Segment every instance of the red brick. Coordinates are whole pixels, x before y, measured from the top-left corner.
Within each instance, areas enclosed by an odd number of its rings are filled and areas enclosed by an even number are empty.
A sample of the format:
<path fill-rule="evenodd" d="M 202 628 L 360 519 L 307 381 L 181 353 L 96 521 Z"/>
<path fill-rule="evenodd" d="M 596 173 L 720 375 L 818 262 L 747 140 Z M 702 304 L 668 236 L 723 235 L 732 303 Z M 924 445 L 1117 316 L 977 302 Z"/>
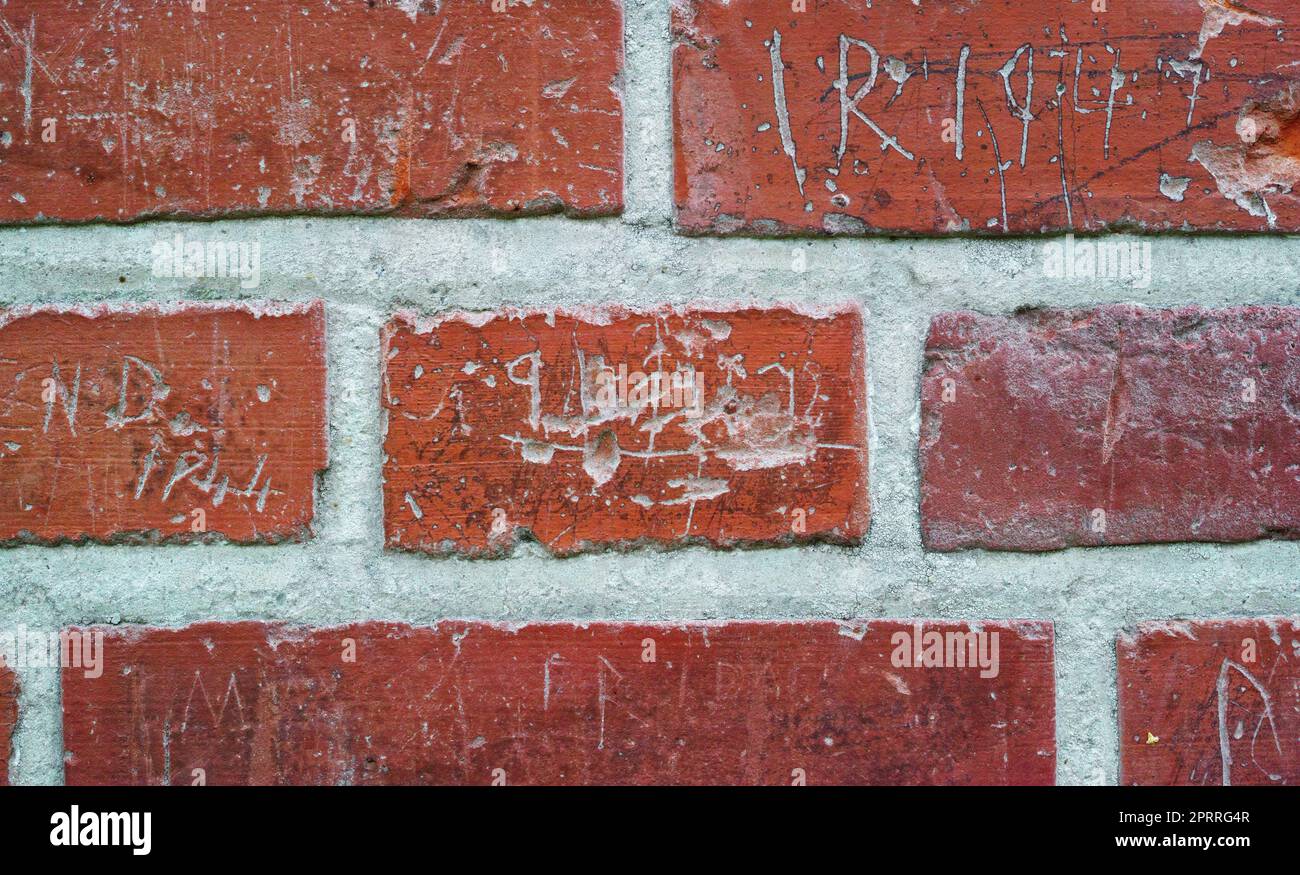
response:
<path fill-rule="evenodd" d="M 1296 785 L 1300 779 L 1300 618 L 1152 622 L 1141 624 L 1135 633 L 1120 636 L 1118 647 L 1122 783 L 1132 785 Z"/>
<path fill-rule="evenodd" d="M 253 305 L 100 306 L 68 309 L 44 307 L 0 311 L 0 500 L 0 540 L 47 543 L 83 540 L 203 540 L 218 535 L 237 541 L 273 541 L 307 535 L 313 515 L 316 474 L 326 466 L 326 414 L 323 304 Z"/>
<path fill-rule="evenodd" d="M 556 212 L 597 215 L 619 212 L 622 201 L 622 18 L 619 0 L 511 0 L 503 13 L 484 0 L 376 0 L 326 4 L 281 0 L 207 0 L 203 13 L 175 0 L 104 4 L 9 0 L 0 13 L 0 222 L 101 219 L 120 222 L 155 215 L 392 213 L 406 215 Z M 53 119 L 54 142 L 46 141 L 47 119 Z"/>
<path fill-rule="evenodd" d="M 1300 52 L 1282 29 L 1296 11 L 1291 0 L 1111 0 L 1102 14 L 1087 0 L 1047 3 L 1001 0 L 937 3 L 914 0 L 807 0 L 805 12 L 775 0 L 673 0 L 676 199 L 678 222 L 687 232 L 974 233 L 998 234 L 1112 228 L 1230 230 L 1300 229 L 1300 99 Z M 1033 63 L 1032 96 L 1025 103 Z"/>
<path fill-rule="evenodd" d="M 63 674 L 64 738 L 68 784 L 190 784 L 200 768 L 210 784 L 489 784 L 499 768 L 508 784 L 791 784 L 801 768 L 808 784 L 1051 784 L 1055 767 L 1052 626 L 1038 621 L 984 623 L 986 655 L 998 654 L 996 674 L 976 667 L 902 667 L 894 664 L 895 634 L 914 631 L 910 621 L 650 624 L 528 625 L 517 628 L 448 620 L 432 629 L 375 623 L 326 630 L 304 630 L 250 623 L 200 625 L 177 631 L 137 627 L 107 629 L 105 671 L 97 680 L 74 668 Z M 926 621 L 922 631 L 960 633 L 966 625 Z M 349 639 L 355 643 L 355 663 L 344 661 Z"/>
<path fill-rule="evenodd" d="M 0 786 L 9 786 L 9 762 L 12 751 L 12 735 L 18 719 L 18 708 L 17 704 L 19 685 L 15 673 L 0 660 Z"/>
<path fill-rule="evenodd" d="M 1120 304 L 1091 311 L 1032 311 L 1009 318 L 950 312 L 932 320 L 922 382 L 921 469 L 921 524 L 926 546 L 943 550 L 971 547 L 1044 551 L 1067 546 L 1182 541 L 1236 542 L 1268 537 L 1297 538 L 1300 529 L 1300 308 L 1256 307 L 1212 310 L 1190 307 L 1164 312 Z"/>
<path fill-rule="evenodd" d="M 777 309 L 538 312 L 397 317 L 384 331 L 385 520 L 388 545 L 422 551 L 478 554 L 502 551 L 526 534 L 560 555 L 616 543 L 697 541 L 718 545 L 801 540 L 858 541 L 868 525 L 866 446 L 865 344 L 860 310 L 846 307 L 813 314 Z M 636 385 L 658 373 L 665 396 L 657 407 L 637 404 Z M 687 373 L 668 397 L 676 373 Z"/>

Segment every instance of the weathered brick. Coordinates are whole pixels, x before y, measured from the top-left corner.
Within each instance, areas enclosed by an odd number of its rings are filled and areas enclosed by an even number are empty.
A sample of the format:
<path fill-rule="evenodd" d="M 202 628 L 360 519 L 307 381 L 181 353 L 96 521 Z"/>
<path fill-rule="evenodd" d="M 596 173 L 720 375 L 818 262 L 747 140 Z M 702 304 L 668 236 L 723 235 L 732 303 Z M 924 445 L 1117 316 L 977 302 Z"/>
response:
<path fill-rule="evenodd" d="M 792 784 L 802 775 L 808 784 L 1052 784 L 1055 766 L 1052 626 L 1038 621 L 987 622 L 977 626 L 925 621 L 919 631 L 959 642 L 968 667 L 906 667 L 894 652 L 914 653 L 911 621 L 814 621 L 707 624 L 551 624 L 516 627 L 449 620 L 431 629 L 374 623 L 316 631 L 246 623 L 199 625 L 180 630 L 106 628 L 104 676 L 89 680 L 76 668 L 62 674 L 66 776 L 69 784 L 191 784 L 201 768 L 208 784 L 415 784 Z"/>
<path fill-rule="evenodd" d="M 1111 0 L 1103 13 L 1090 2 L 1027 3 L 1020 0 L 932 3 L 909 0 L 808 0 L 807 4 L 764 0 L 673 0 L 676 214 L 683 230 L 702 233 L 1013 233 L 1114 228 L 1229 230 L 1300 230 L 1300 201 L 1292 190 L 1300 181 L 1300 51 L 1282 28 L 1296 10 L 1290 0 L 1143 0 Z"/>
<path fill-rule="evenodd" d="M 17 703 L 19 687 L 15 673 L 0 660 L 0 786 L 9 786 L 9 762 L 12 751 L 12 735 L 16 725 L 18 716 L 18 707 Z"/>
<path fill-rule="evenodd" d="M 921 469 L 921 524 L 926 546 L 943 550 L 971 547 L 1040 550 L 1082 545 L 1183 541 L 1236 542 L 1268 537 L 1296 538 L 1300 531 L 1300 309 L 1280 307 L 1156 310 L 1118 304 L 1089 311 L 1034 311 L 1009 317 L 947 312 L 932 320 L 922 383 Z"/>
<path fill-rule="evenodd" d="M 327 454 L 323 304 L 304 305 L 216 305 L 47 307 L 0 310 L 0 540 L 47 543 L 93 539 L 201 540 L 219 535 L 235 541 L 273 541 L 307 535 L 312 520 L 317 472 L 325 467 Z"/>
<path fill-rule="evenodd" d="M 1300 782 L 1300 622 L 1300 618 L 1150 622 L 1119 638 L 1118 649 L 1122 783 L 1134 785 L 1294 785 Z"/>
<path fill-rule="evenodd" d="M 110 4 L 9 0 L 0 13 L 0 223 L 45 220 L 128 220 L 157 215 L 206 216 L 299 213 L 388 213 L 410 215 L 555 212 L 596 215 L 618 212 L 622 202 L 622 17 L 620 0 L 510 0 L 502 12 L 485 0 L 386 0 L 324 4 L 285 0 L 206 0 L 203 12 L 173 0 Z"/>
<path fill-rule="evenodd" d="M 814 539 L 853 543 L 867 528 L 865 348 L 861 312 L 849 306 L 815 313 L 768 309 L 547 312 L 453 313 L 431 319 L 400 315 L 384 331 L 385 520 L 388 545 L 424 551 L 479 554 L 502 551 L 526 534 L 560 555 L 618 543 L 699 541 L 719 545 Z"/>

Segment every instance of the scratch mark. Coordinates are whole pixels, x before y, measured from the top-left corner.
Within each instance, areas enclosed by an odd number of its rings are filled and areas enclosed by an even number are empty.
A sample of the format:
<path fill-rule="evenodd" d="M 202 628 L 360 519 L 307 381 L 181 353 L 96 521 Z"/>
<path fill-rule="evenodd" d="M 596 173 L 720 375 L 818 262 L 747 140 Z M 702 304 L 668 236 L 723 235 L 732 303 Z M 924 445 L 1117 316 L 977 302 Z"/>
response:
<path fill-rule="evenodd" d="M 1022 144 L 1019 167 L 1024 168 L 1026 164 L 1029 127 L 1035 117 L 1030 110 L 1032 102 L 1034 79 L 1033 61 L 1034 53 L 1032 45 L 1027 44 L 1020 46 L 999 72 L 1003 81 L 1004 91 L 1011 114 L 1022 121 Z M 1023 108 L 1018 104 L 1012 91 L 1010 79 L 1020 59 L 1027 51 L 1028 55 L 1025 102 Z"/>
<path fill-rule="evenodd" d="M 1003 231 L 1009 231 L 1005 178 L 1005 171 L 1010 168 L 1011 162 L 1003 162 L 1001 158 L 999 144 L 991 122 L 981 100 L 977 99 L 977 103 L 985 122 L 986 127 L 990 134 L 995 156 L 996 170 L 999 180 L 1001 203 L 1001 220 Z"/>
<path fill-rule="evenodd" d="M 956 97 L 957 104 L 956 108 L 955 131 L 955 151 L 957 160 L 962 160 L 964 151 L 964 107 L 967 72 L 967 65 L 971 49 L 969 45 L 963 45 L 960 52 L 957 76 Z"/>
<path fill-rule="evenodd" d="M 775 109 L 778 119 L 780 135 L 785 154 L 790 157 L 800 195 L 804 197 L 804 184 L 806 177 L 806 170 L 798 165 L 795 145 L 790 124 L 784 84 L 784 63 L 781 56 L 781 36 L 779 30 L 774 30 L 769 49 L 770 53 Z"/>
<path fill-rule="evenodd" d="M 1243 666 L 1230 659 L 1225 659 L 1222 664 L 1216 686 L 1220 752 L 1222 765 L 1222 786 L 1231 786 L 1231 772 L 1232 760 L 1230 748 L 1229 733 L 1227 726 L 1228 680 L 1229 669 L 1235 669 L 1252 685 L 1263 701 L 1265 717 L 1272 731 L 1277 752 L 1281 755 L 1282 751 L 1277 734 L 1277 728 L 1273 713 L 1271 697 L 1267 691 L 1253 675 Z"/>

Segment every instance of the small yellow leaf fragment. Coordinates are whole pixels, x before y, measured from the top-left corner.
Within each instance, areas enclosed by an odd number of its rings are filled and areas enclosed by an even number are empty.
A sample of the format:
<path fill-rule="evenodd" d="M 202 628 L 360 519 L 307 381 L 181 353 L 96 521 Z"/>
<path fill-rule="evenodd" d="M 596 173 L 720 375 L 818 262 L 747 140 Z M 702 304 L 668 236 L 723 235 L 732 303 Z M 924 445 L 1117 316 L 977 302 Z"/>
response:
<path fill-rule="evenodd" d="M 1151 745 L 1158 743 L 1160 739 L 1149 731 L 1148 730 L 1146 740 L 1146 744 Z"/>

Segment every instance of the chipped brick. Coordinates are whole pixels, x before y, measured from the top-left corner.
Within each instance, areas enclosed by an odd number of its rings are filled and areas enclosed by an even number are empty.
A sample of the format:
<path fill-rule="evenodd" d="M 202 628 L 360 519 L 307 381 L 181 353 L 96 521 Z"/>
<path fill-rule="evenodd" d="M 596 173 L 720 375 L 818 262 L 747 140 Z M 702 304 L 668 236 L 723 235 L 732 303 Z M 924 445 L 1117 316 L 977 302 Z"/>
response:
<path fill-rule="evenodd" d="M 9 762 L 12 752 L 12 736 L 18 720 L 18 703 L 19 685 L 15 673 L 0 660 L 0 786 L 9 786 Z"/>
<path fill-rule="evenodd" d="M 1184 541 L 1236 541 L 1300 537 L 1300 309 L 1283 307 L 1155 310 L 1116 304 L 1089 311 L 1034 311 L 1010 317 L 948 312 L 932 320 L 922 384 L 921 470 L 921 525 L 926 546 L 942 550 L 976 547 L 1042 551 L 1069 546 Z"/>

